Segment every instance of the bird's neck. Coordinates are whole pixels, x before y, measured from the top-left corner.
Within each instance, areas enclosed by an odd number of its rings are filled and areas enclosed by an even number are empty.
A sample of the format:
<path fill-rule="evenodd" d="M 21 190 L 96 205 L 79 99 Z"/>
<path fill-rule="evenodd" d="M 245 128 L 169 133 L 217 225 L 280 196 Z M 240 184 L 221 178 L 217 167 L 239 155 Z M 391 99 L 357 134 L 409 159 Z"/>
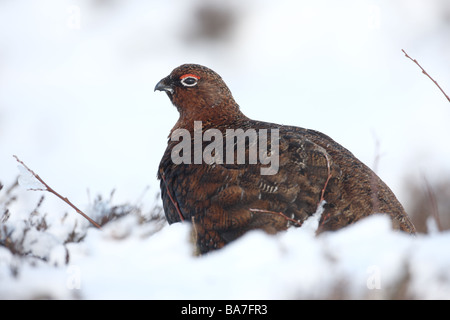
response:
<path fill-rule="evenodd" d="M 197 107 L 189 110 L 178 108 L 180 116 L 177 122 L 171 131 L 171 133 L 177 129 L 185 129 L 190 132 L 194 132 L 195 126 L 199 127 L 199 121 L 201 124 L 203 129 L 217 128 L 218 129 L 234 128 L 244 121 L 249 119 L 241 112 L 238 104 L 234 103 L 233 105 L 224 106 L 220 105 Z"/>

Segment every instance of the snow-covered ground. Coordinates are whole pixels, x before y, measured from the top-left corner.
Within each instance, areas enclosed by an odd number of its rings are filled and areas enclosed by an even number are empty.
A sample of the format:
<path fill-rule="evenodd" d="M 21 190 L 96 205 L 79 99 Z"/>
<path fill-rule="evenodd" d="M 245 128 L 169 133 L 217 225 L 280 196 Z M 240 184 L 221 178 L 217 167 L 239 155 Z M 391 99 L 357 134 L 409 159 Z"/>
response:
<path fill-rule="evenodd" d="M 42 232 L 33 227 L 24 235 L 23 250 L 29 253 L 25 256 L 14 256 L 6 247 L 0 247 L 0 299 L 30 299 L 45 298 L 68 299 L 291 299 L 303 298 L 360 299 L 450 299 L 450 232 L 413 236 L 392 230 L 389 218 L 382 216 L 373 216 L 340 231 L 314 236 L 314 227 L 308 227 L 306 222 L 301 228 L 293 228 L 276 235 L 268 235 L 260 231 L 251 232 L 221 250 L 200 257 L 193 254 L 194 249 L 190 240 L 190 226 L 186 222 L 162 227 L 160 222 L 140 224 L 136 215 L 131 214 L 108 223 L 102 230 L 87 227 L 86 223 L 79 221 L 78 233 L 85 234 L 80 242 L 62 243 L 74 228 L 62 227 L 68 223 L 54 225 Z M 15 233 L 11 234 L 12 239 L 23 236 L 23 225 L 15 224 Z"/>

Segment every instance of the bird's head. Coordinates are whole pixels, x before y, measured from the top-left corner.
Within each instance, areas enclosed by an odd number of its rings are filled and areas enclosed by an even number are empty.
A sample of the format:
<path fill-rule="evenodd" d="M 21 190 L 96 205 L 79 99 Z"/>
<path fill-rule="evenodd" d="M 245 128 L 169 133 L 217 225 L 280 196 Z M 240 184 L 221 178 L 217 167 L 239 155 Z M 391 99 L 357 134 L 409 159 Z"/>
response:
<path fill-rule="evenodd" d="M 180 118 L 184 123 L 188 120 L 204 120 L 222 117 L 227 114 L 231 116 L 236 112 L 240 113 L 239 107 L 234 100 L 230 91 L 225 83 L 217 73 L 206 67 L 195 64 L 185 64 L 176 68 L 166 77 L 159 81 L 155 87 L 155 91 L 157 90 L 166 92 L 171 101 L 177 108 L 180 114 Z"/>

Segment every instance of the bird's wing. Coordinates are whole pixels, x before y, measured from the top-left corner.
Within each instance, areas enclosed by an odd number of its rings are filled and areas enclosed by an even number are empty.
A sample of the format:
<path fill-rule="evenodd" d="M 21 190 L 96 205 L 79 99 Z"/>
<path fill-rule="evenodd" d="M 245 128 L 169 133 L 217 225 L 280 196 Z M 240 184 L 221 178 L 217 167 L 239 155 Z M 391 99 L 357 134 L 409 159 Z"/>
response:
<path fill-rule="evenodd" d="M 269 232 L 285 229 L 288 224 L 300 224 L 307 217 L 315 213 L 322 199 L 328 202 L 339 196 L 337 184 L 340 178 L 340 171 L 331 158 L 323 148 L 304 137 L 301 133 L 293 131 L 283 131 L 278 142 L 278 150 L 269 142 L 268 150 L 278 153 L 278 170 L 272 175 L 262 174 L 262 170 L 272 164 L 248 164 L 251 146 L 245 144 L 245 164 L 224 161 L 220 164 L 183 164 L 175 165 L 170 161 L 167 150 L 160 167 L 161 192 L 167 219 L 171 223 L 181 221 L 180 215 L 187 220 L 197 219 L 204 226 L 220 231 L 226 243 L 249 229 L 262 228 Z M 226 146 L 223 146 L 224 155 Z"/>

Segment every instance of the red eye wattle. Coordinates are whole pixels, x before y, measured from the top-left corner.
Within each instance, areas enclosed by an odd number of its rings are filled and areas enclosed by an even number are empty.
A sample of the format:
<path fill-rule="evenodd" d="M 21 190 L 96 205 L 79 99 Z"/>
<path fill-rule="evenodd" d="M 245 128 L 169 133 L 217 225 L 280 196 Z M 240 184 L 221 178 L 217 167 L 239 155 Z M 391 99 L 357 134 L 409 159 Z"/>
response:
<path fill-rule="evenodd" d="M 180 78 L 180 80 L 190 77 L 192 77 L 198 80 L 200 79 L 200 77 L 196 75 L 192 74 L 184 74 L 186 75 L 182 75 Z"/>

